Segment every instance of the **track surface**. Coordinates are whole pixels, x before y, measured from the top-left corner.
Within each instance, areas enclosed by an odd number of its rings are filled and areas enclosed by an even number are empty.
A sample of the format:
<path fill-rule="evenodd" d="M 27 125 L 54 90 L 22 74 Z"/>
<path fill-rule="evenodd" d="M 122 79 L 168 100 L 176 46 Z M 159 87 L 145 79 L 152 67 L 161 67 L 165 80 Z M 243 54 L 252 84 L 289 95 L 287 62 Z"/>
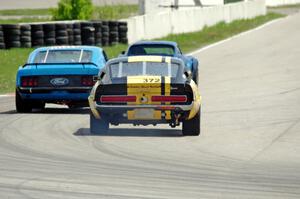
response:
<path fill-rule="evenodd" d="M 284 19 L 264 28 L 205 51 L 197 55 L 201 60 L 200 85 L 203 97 L 202 132 L 201 137 L 182 137 L 179 129 L 171 129 L 167 126 L 134 128 L 125 125 L 111 130 L 108 135 L 98 136 L 89 135 L 89 119 L 87 111 L 70 111 L 64 108 L 47 108 L 45 113 L 15 114 L 13 97 L 0 98 L 0 198 L 142 198 L 284 198 L 300 198 L 300 192 L 300 35 L 300 14 Z"/>

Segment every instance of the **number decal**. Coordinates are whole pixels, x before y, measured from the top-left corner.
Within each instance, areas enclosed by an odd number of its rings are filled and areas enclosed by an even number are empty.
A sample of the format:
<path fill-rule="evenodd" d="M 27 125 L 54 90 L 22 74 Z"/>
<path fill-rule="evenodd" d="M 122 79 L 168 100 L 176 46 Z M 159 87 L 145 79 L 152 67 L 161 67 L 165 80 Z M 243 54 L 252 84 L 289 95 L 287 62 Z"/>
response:
<path fill-rule="evenodd" d="M 143 81 L 145 83 L 159 83 L 160 82 L 160 78 L 144 78 Z"/>

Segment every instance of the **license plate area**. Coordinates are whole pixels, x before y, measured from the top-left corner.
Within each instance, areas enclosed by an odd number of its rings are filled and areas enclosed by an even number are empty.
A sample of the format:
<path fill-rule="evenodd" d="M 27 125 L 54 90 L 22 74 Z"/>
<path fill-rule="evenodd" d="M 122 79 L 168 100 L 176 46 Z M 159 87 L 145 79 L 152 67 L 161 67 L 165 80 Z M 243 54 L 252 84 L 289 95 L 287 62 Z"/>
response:
<path fill-rule="evenodd" d="M 149 109 L 143 108 L 141 109 L 136 109 L 133 111 L 134 119 L 154 119 L 155 117 L 155 113 L 154 109 Z"/>

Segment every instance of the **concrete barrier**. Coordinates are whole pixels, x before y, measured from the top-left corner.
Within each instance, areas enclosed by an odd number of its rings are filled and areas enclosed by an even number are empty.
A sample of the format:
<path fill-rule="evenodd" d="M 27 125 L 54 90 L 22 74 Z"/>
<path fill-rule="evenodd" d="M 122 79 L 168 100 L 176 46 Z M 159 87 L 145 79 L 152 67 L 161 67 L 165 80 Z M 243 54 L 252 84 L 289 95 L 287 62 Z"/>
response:
<path fill-rule="evenodd" d="M 151 39 L 163 37 L 169 34 L 174 34 L 192 32 L 201 30 L 205 26 L 211 26 L 216 24 L 221 21 L 230 22 L 239 19 L 247 19 L 266 14 L 265 0 L 253 0 L 251 1 L 243 2 L 217 6 L 198 8 L 200 7 L 182 9 L 164 12 L 152 13 L 140 16 L 136 16 L 125 20 L 128 24 L 128 42 L 133 43 L 140 40 L 147 39 Z"/>
<path fill-rule="evenodd" d="M 266 0 L 266 5 L 269 6 L 279 6 L 286 5 L 299 4 L 300 2 L 300 0 Z"/>

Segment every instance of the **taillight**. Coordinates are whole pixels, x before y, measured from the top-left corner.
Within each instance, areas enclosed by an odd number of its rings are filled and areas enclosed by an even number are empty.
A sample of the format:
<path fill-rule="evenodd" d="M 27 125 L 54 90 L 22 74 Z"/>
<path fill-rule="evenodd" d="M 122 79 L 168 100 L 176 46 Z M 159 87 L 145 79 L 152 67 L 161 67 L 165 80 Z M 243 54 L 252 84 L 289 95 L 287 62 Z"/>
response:
<path fill-rule="evenodd" d="M 187 96 L 183 95 L 178 95 L 174 96 L 152 96 L 152 99 L 151 97 L 152 102 L 187 102 Z"/>
<path fill-rule="evenodd" d="M 82 76 L 81 80 L 81 84 L 84 86 L 93 86 L 95 82 L 94 83 L 93 76 Z"/>
<path fill-rule="evenodd" d="M 24 77 L 21 77 L 21 86 L 24 87 L 34 87 L 38 86 L 38 77 L 32 76 L 28 76 Z"/>
<path fill-rule="evenodd" d="M 105 103 L 117 103 L 132 102 L 136 102 L 136 96 L 111 96 L 105 95 L 107 96 L 101 96 L 100 98 L 100 102 Z"/>

